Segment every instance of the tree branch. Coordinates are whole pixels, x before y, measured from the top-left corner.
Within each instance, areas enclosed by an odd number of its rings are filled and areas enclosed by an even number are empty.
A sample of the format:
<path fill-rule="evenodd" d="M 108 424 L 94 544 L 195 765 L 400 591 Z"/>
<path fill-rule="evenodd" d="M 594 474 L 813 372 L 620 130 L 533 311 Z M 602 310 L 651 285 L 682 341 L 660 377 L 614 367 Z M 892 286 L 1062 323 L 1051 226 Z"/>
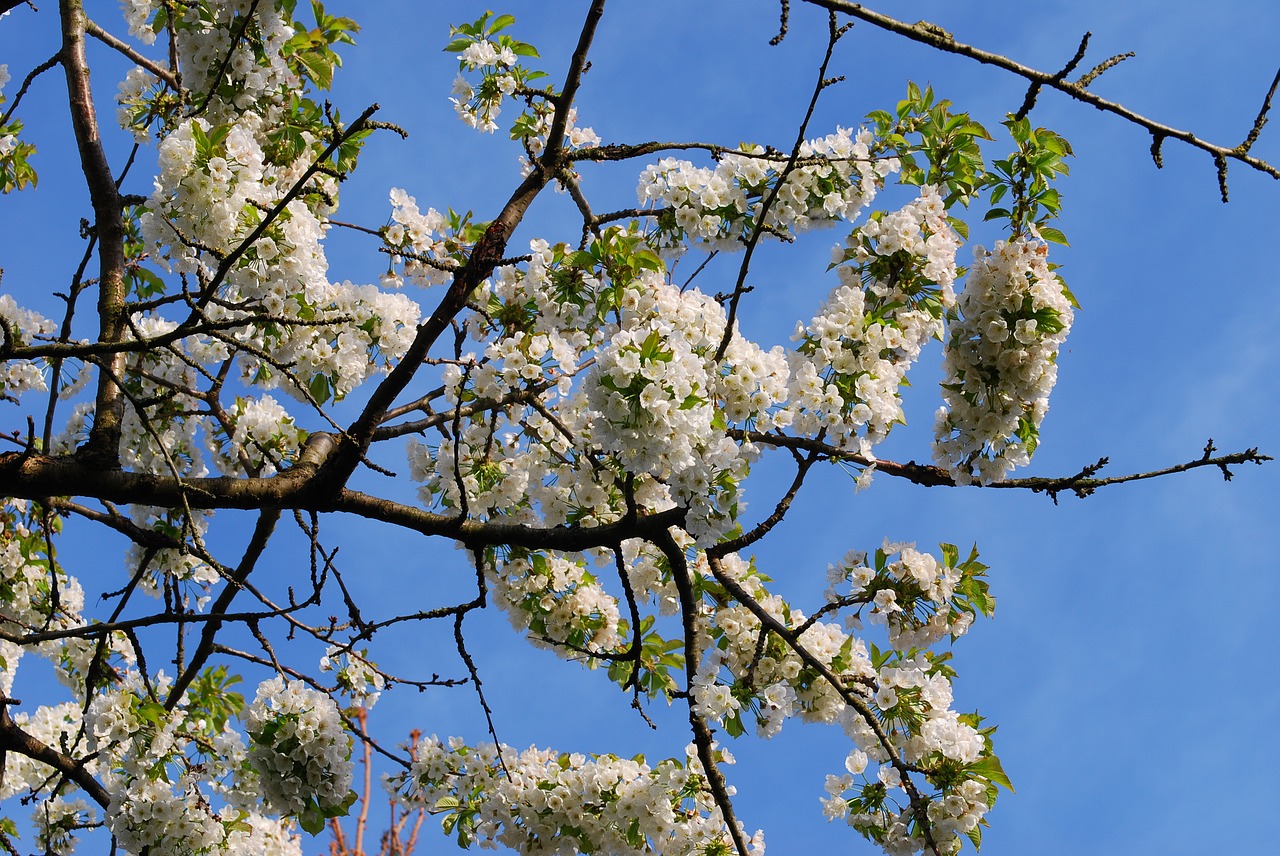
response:
<path fill-rule="evenodd" d="M 76 784 L 104 809 L 109 807 L 111 800 L 107 791 L 85 768 L 82 763 L 48 746 L 23 730 L 13 722 L 8 709 L 18 701 L 0 696 L 0 758 L 4 752 L 12 751 L 47 765 L 65 778 Z"/>
<path fill-rule="evenodd" d="M 180 86 L 176 77 L 169 70 L 140 54 L 129 45 L 105 30 L 93 21 L 86 18 L 85 23 L 85 32 L 123 55 L 147 71 L 159 78 L 175 91 L 180 91 Z"/>
<path fill-rule="evenodd" d="M 841 12 L 895 34 L 947 53 L 952 53 L 1003 69 L 1040 86 L 1060 91 L 1077 100 L 1113 114 L 1148 131 L 1154 139 L 1172 138 L 1208 153 L 1217 161 L 1234 160 L 1280 180 L 1280 168 L 1252 155 L 1243 147 L 1228 147 L 1215 144 L 1196 136 L 1192 132 L 1175 128 L 1153 120 L 1117 103 L 1098 96 L 1081 85 L 1021 64 L 1005 56 L 993 53 L 959 41 L 939 28 L 908 23 L 872 10 L 849 0 L 803 0 L 808 3 L 832 11 Z"/>
<path fill-rule="evenodd" d="M 123 211 L 114 176 L 106 158 L 99 132 L 84 46 L 86 19 L 81 0 L 60 0 L 62 35 L 61 59 L 67 82 L 72 120 L 82 168 L 88 185 L 95 217 L 94 230 L 99 247 L 99 343 L 109 345 L 122 341 L 125 333 L 125 264 Z M 103 358 L 99 375 L 93 424 L 88 439 L 78 453 L 84 461 L 98 467 L 118 468 L 120 435 L 125 403 L 122 391 L 114 379 L 125 375 L 125 357 L 121 352 Z"/>

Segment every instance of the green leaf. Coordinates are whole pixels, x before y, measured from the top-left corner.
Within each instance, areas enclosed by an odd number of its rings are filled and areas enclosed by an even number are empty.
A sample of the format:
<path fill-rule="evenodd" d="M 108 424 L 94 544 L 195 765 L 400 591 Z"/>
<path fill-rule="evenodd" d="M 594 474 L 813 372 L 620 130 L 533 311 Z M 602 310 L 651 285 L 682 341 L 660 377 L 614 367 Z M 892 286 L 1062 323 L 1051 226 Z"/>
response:
<path fill-rule="evenodd" d="M 1042 238 L 1047 241 L 1065 246 L 1070 246 L 1064 234 L 1057 228 L 1045 226 L 1040 226 L 1039 231 Z"/>
<path fill-rule="evenodd" d="M 302 829 L 312 835 L 318 835 L 324 830 L 326 823 L 326 818 L 315 808 L 309 805 L 298 817 L 298 822 Z"/>
<path fill-rule="evenodd" d="M 331 395 L 331 391 L 332 387 L 328 376 L 321 374 L 314 375 L 308 385 L 308 390 L 318 404 L 322 404 L 328 401 Z"/>
<path fill-rule="evenodd" d="M 487 30 L 490 34 L 498 32 L 514 24 L 516 20 L 514 16 L 509 14 L 503 14 L 494 19 Z"/>
<path fill-rule="evenodd" d="M 970 765 L 966 769 L 983 777 L 1005 788 L 1011 792 L 1015 791 L 997 756 L 990 755 Z"/>
<path fill-rule="evenodd" d="M 982 831 L 981 824 L 973 826 L 973 828 L 966 832 L 966 835 L 974 846 L 975 850 L 980 850 L 982 841 Z"/>

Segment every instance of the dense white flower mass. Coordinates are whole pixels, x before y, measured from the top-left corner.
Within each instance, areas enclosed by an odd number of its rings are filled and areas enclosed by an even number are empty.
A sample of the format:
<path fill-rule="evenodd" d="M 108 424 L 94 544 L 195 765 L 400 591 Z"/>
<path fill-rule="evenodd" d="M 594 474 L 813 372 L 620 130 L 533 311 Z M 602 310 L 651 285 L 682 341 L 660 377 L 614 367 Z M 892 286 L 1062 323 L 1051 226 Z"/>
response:
<path fill-rule="evenodd" d="M 995 609 L 976 550 L 886 542 L 871 554 L 855 551 L 830 564 L 826 594 L 811 613 L 782 597 L 753 546 L 781 521 L 811 467 L 835 461 L 858 472 L 858 489 L 878 466 L 875 449 L 904 418 L 908 374 L 933 339 L 946 354 L 935 458 L 957 482 L 999 480 L 1033 453 L 1073 300 L 1049 263 L 1037 219 L 1009 218 L 1013 237 L 957 268 L 957 252 L 969 236 L 958 215 L 993 184 L 1002 193 L 1021 179 L 981 171 L 963 136 L 988 140 L 985 130 L 913 87 L 894 115 L 871 114 L 869 124 L 798 142 L 792 152 L 746 143 L 609 145 L 542 80 L 536 49 L 507 35 L 514 18 L 493 13 L 452 29 L 453 109 L 467 125 L 491 133 L 507 119 L 523 189 L 492 223 L 443 205 L 428 207 L 400 185 L 382 225 L 339 220 L 340 187 L 355 168 L 366 137 L 393 126 L 345 122 L 322 96 L 357 25 L 293 0 L 123 0 L 124 23 L 136 42 L 166 44 L 181 74 L 134 57 L 116 93 L 120 127 L 154 160 L 154 181 L 121 198 L 124 254 L 99 341 L 74 352 L 81 315 L 69 299 L 65 325 L 0 294 L 0 404 L 45 392 L 44 436 L 6 433 L 6 459 L 66 462 L 69 473 L 101 475 L 111 488 L 82 505 L 77 497 L 0 505 L 0 691 L 8 699 L 25 653 L 50 660 L 71 700 L 14 712 L 13 721 L 103 787 L 11 751 L 0 798 L 29 798 L 37 843 L 49 853 L 73 853 L 88 826 L 123 852 L 150 856 L 300 856 L 297 831 L 315 834 L 352 806 L 352 723 L 395 683 L 377 632 L 412 621 L 453 620 L 459 655 L 479 689 L 479 671 L 465 649 L 462 620 L 473 610 L 494 605 L 535 646 L 601 670 L 643 715 L 647 700 L 687 707 L 695 740 L 680 758 L 586 755 L 433 737 L 409 745 L 404 772 L 388 780 L 397 800 L 436 815 L 461 846 L 509 847 L 523 853 L 700 854 L 763 853 L 764 835 L 736 826 L 719 766 L 733 762 L 711 736 L 773 738 L 791 721 L 839 725 L 850 741 L 820 800 L 827 819 L 841 819 L 889 853 L 955 853 L 1008 785 L 980 716 L 954 710 L 950 654 L 941 648 Z M 444 607 L 406 591 L 394 618 L 360 611 L 326 524 L 335 510 L 457 541 L 474 563 L 473 591 Z M 749 311 L 750 265 L 760 241 L 789 242 L 817 227 L 841 227 L 826 278 L 787 283 L 786 307 L 797 307 L 790 345 L 759 338 Z M 123 569 L 89 596 L 112 604 L 108 627 L 86 612 L 85 587 L 66 572 L 54 546 L 64 518 L 106 525 L 129 541 Z M 580 175 L 597 161 L 636 163 L 638 208 L 594 214 Z M 326 243 L 332 229 L 374 240 L 376 285 L 331 279 Z M 541 237 L 523 214 L 548 186 L 560 189 L 583 216 L 568 235 Z M 259 512 L 254 534 L 230 559 L 209 544 L 242 508 Z M 760 458 L 796 469 L 790 492 L 771 494 L 747 478 Z M 398 454 L 413 484 L 403 495 L 363 493 L 367 471 L 394 476 Z M 266 549 L 277 524 L 298 538 L 306 558 L 290 565 Z M 178 639 L 174 678 L 146 665 L 157 638 Z M 274 669 L 248 705 L 230 668 Z M 0 128 L 0 176 L 21 156 L 16 124 Z M 212 642 L 223 624 L 242 626 L 249 650 Z M 310 582 L 264 580 L 257 566 L 281 564 Z M 284 662 L 284 644 L 311 645 L 306 666 Z M 118 449 L 103 456 L 93 439 L 110 432 Z M 465 681 L 433 674 L 420 688 Z M 727 274 L 709 264 L 733 251 Z"/>
<path fill-rule="evenodd" d="M 260 684 L 255 700 L 246 711 L 245 726 L 251 741 L 248 760 L 260 778 L 265 799 L 272 808 L 284 815 L 328 817 L 350 805 L 354 795 L 352 790 L 351 738 L 346 735 L 336 704 L 327 696 L 307 687 L 300 681 L 286 682 L 278 677 Z"/>
<path fill-rule="evenodd" d="M 6 340 L 19 344 L 29 344 L 36 336 L 46 336 L 56 329 L 55 323 L 36 312 L 20 307 L 10 294 L 0 294 L 0 322 L 6 330 Z M 15 396 L 30 390 L 46 390 L 45 373 L 40 363 L 33 360 L 6 360 L 0 372 L 0 394 Z"/>
<path fill-rule="evenodd" d="M 1026 464 L 1038 441 L 1038 429 L 1049 407 L 1048 399 L 1057 377 L 1056 356 L 1073 322 L 1072 302 L 1060 278 L 1053 274 L 1047 260 L 1047 244 L 1024 238 L 999 243 L 989 252 L 978 246 L 966 287 L 960 299 L 957 318 L 949 324 L 943 390 L 946 405 L 937 412 L 935 459 L 961 481 L 976 479 L 983 483 L 1002 480 L 1012 468 Z"/>
<path fill-rule="evenodd" d="M 505 846 L 523 853 L 681 854 L 720 852 L 731 842 L 722 816 L 705 784 L 705 773 L 691 744 L 684 760 L 669 759 L 651 767 L 641 755 L 629 760 L 610 755 L 588 757 L 533 748 L 522 751 L 491 744 L 468 747 L 455 740 L 444 742 L 433 736 L 416 742 L 411 769 L 388 783 L 408 806 L 423 804 L 447 811 L 445 825 L 463 846 L 477 841 L 481 847 Z M 757 832 L 751 839 L 753 853 L 764 853 L 763 833 Z M 719 763 L 733 762 L 727 752 L 719 752 Z"/>
<path fill-rule="evenodd" d="M 897 169 L 896 159 L 873 160 L 870 153 L 871 133 L 841 128 L 834 134 L 802 144 L 797 154 L 797 165 L 787 173 L 784 161 L 757 145 L 743 145 L 740 152 L 722 155 L 716 168 L 700 168 L 688 161 L 667 157 L 642 172 L 637 193 L 641 205 L 658 208 L 658 247 L 678 253 L 690 242 L 719 249 L 737 249 L 758 229 L 767 235 L 783 235 L 854 218 L 875 195 L 880 180 Z"/>

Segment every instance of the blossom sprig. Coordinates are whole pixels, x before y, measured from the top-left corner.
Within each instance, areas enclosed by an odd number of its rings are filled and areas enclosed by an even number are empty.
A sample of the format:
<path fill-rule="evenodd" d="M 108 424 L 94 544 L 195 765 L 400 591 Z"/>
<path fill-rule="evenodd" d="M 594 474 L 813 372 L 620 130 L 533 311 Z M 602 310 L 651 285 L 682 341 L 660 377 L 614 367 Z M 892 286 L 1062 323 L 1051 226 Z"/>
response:
<path fill-rule="evenodd" d="M 22 141 L 19 137 L 24 127 L 19 119 L 11 119 L 7 122 L 0 122 L 0 193 L 6 194 L 14 190 L 20 190 L 27 186 L 35 186 L 39 180 L 37 174 L 28 159 L 37 151 L 33 144 Z M 7 64 L 0 64 L 0 118 L 6 118 L 9 111 L 4 108 L 6 100 L 3 90 L 10 77 Z"/>
<path fill-rule="evenodd" d="M 776 420 L 799 434 L 816 435 L 820 430 L 836 444 L 866 450 L 886 437 L 894 425 L 905 421 L 899 391 L 925 343 L 942 335 L 944 315 L 954 306 L 955 256 L 960 240 L 949 224 L 939 189 L 926 184 L 917 200 L 892 213 L 877 212 L 849 235 L 844 248 L 835 248 L 832 260 L 842 283 L 808 324 L 797 324 L 789 399 Z"/>
<path fill-rule="evenodd" d="M 346 734 L 336 705 L 327 695 L 309 688 L 299 681 L 286 682 L 277 677 L 261 683 L 254 701 L 247 710 L 245 724 L 250 740 L 249 762 L 260 778 L 266 801 L 281 814 L 296 817 L 304 830 L 317 835 L 330 818 L 344 816 L 358 796 L 352 789 L 351 738 Z"/>
<path fill-rule="evenodd" d="M 119 844 L 133 853 L 150 848 L 158 852 L 195 856 L 225 852 L 229 836 L 243 827 L 247 812 L 232 806 L 215 811 L 210 798 L 235 786 L 217 780 L 224 774 L 233 779 L 243 752 L 238 734 L 225 728 L 229 715 L 237 711 L 237 694 L 225 694 L 226 675 L 195 682 L 190 693 L 170 708 L 160 700 L 173 683 L 161 673 L 149 686 L 143 686 L 135 674 L 119 687 L 96 694 L 88 708 L 84 731 L 89 749 L 95 754 L 104 787 L 111 797 L 105 820 Z M 220 772 L 211 780 L 207 773 L 211 768 Z"/>
<path fill-rule="evenodd" d="M 832 605 L 856 606 L 854 617 L 860 617 L 862 608 L 869 606 L 868 620 L 887 627 L 891 646 L 902 650 L 928 647 L 948 636 L 952 641 L 965 634 L 978 615 L 990 617 L 994 613 L 995 599 L 990 593 L 986 577 L 987 566 L 979 561 L 976 546 L 962 562 L 958 548 L 950 544 L 941 544 L 942 561 L 910 544 L 887 542 L 875 552 L 870 564 L 864 552 L 851 551 L 839 562 L 828 567 L 827 602 Z"/>
<path fill-rule="evenodd" d="M 231 409 L 225 413 L 225 422 L 219 420 L 215 429 L 208 434 L 220 470 L 225 473 L 251 473 L 269 476 L 291 464 L 296 458 L 306 435 L 285 408 L 269 394 L 256 397 L 237 396 Z"/>
<path fill-rule="evenodd" d="M 34 311 L 20 307 L 10 294 L 0 294 L 0 323 L 3 327 L 0 341 L 6 349 L 33 343 L 37 338 L 51 336 L 57 329 L 55 322 Z M 30 390 L 43 391 L 47 389 L 45 377 L 45 362 L 41 360 L 5 360 L 0 372 L 0 396 L 15 402 L 16 397 Z"/>
<path fill-rule="evenodd" d="M 1049 407 L 1049 394 L 1057 380 L 1057 355 L 1074 319 L 1073 297 L 1048 263 L 1046 243 L 1027 236 L 998 242 L 990 252 L 979 246 L 956 312 L 948 325 L 942 388 L 945 405 L 936 413 L 934 459 L 961 483 L 1001 481 L 1014 467 L 1026 464 L 1038 446 L 1040 426 Z"/>
<path fill-rule="evenodd" d="M 613 755 L 588 756 L 535 748 L 519 751 L 504 745 L 482 744 L 472 747 L 455 738 L 443 741 L 433 735 L 415 743 L 411 769 L 388 780 L 388 786 L 407 807 L 421 806 L 442 816 L 442 826 L 462 847 L 502 845 L 522 852 L 551 849 L 622 854 L 718 854 L 731 852 L 732 844 L 725 823 L 709 789 L 695 746 L 688 746 L 685 759 L 668 759 L 651 766 L 642 755 L 627 760 Z M 750 839 L 756 852 L 763 852 L 763 834 L 758 832 Z M 732 763 L 732 756 L 725 750 L 716 750 L 717 763 Z"/>
<path fill-rule="evenodd" d="M 550 647 L 575 659 L 579 654 L 614 650 L 623 644 L 622 630 L 618 600 L 604 589 L 583 562 L 561 556 L 515 550 L 503 558 L 488 565 L 494 599 L 504 610 L 515 627 L 526 632 L 531 643 L 539 647 Z M 597 661 L 587 658 L 588 665 L 596 665 Z"/>
<path fill-rule="evenodd" d="M 959 835 L 972 835 L 995 800 L 995 785 L 1009 786 L 989 740 L 993 729 L 981 729 L 978 716 L 953 711 L 951 654 L 924 647 L 965 633 L 976 614 L 990 615 L 994 605 L 975 552 L 962 563 L 957 548 L 944 544 L 942 562 L 908 544 L 885 544 L 868 568 L 865 554 L 852 553 L 831 569 L 832 584 L 852 586 L 848 595 L 829 594 L 829 605 L 810 618 L 766 589 L 767 578 L 751 563 L 731 554 L 720 560 L 720 573 L 731 577 L 783 625 L 794 629 L 794 642 L 764 629 L 754 612 L 730 600 L 724 588 L 704 572 L 694 588 L 702 593 L 708 647 L 689 693 L 696 712 L 735 736 L 745 733 L 748 717 L 754 719 L 758 736 L 772 737 L 788 718 L 840 723 L 854 744 L 847 766 L 850 776 L 828 776 L 825 811 L 829 819 L 842 818 L 891 853 L 919 852 L 929 837 L 948 854 L 959 848 Z M 888 624 L 890 647 L 884 649 L 845 632 L 825 615 L 849 607 L 858 607 L 849 618 L 856 627 L 859 611 L 869 604 L 877 623 Z M 928 809 L 928 823 L 920 823 L 912 813 L 939 801 L 946 809 Z M 834 683 L 814 668 L 808 658 L 816 659 L 837 676 Z M 873 761 L 876 766 L 860 786 L 854 783 Z M 923 779 L 904 784 L 903 776 L 913 770 Z M 961 803 L 951 797 L 966 794 L 974 798 Z M 796 646 L 802 645 L 807 657 L 799 657 Z"/>
<path fill-rule="evenodd" d="M 798 153 L 797 165 L 784 176 L 784 161 L 761 146 L 743 143 L 737 152 L 723 153 L 715 169 L 699 167 L 688 161 L 667 157 L 642 172 L 637 192 L 641 206 L 657 208 L 654 243 L 674 255 L 692 241 L 712 249 L 741 249 L 755 232 L 781 238 L 840 220 L 851 220 L 873 198 L 884 177 L 897 170 L 896 158 L 872 159 L 870 132 L 842 128 L 832 135 L 803 142 Z M 773 202 L 761 221 L 765 197 L 774 194 Z"/>
<path fill-rule="evenodd" d="M 355 650 L 349 647 L 330 646 L 319 662 L 321 671 L 333 671 L 336 677 L 337 691 L 351 699 L 353 706 L 368 709 L 374 706 L 386 686 L 386 679 L 383 672 L 369 659 L 367 649 Z"/>
<path fill-rule="evenodd" d="M 180 107 L 180 95 L 167 87 L 164 82 L 143 67 L 134 67 L 118 85 L 116 100 L 117 106 L 117 122 L 121 128 L 132 133 L 136 142 L 143 143 L 151 138 L 155 126 L 157 136 L 171 130 Z"/>
<path fill-rule="evenodd" d="M 521 63 L 520 57 L 537 58 L 539 54 L 534 46 L 500 33 L 516 22 L 514 16 L 505 14 L 495 16 L 489 11 L 473 22 L 450 26 L 451 39 L 443 51 L 459 54 L 459 75 L 454 82 L 452 102 L 459 117 L 470 126 L 484 132 L 492 132 L 498 129 L 497 119 L 505 99 L 529 93 L 529 83 L 546 76 L 545 72 L 528 68 Z M 536 114 L 527 114 L 517 120 L 512 129 L 513 139 L 535 136 Z M 461 73 L 479 72 L 479 82 L 474 84 Z M 545 97 L 545 93 L 532 93 Z"/>

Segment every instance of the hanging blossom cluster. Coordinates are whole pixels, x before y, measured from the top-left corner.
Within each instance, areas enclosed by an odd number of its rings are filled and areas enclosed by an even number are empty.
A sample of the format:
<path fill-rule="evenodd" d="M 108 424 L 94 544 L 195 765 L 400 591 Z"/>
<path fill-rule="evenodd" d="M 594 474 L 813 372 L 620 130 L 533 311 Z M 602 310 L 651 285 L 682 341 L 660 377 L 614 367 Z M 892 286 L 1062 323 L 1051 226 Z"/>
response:
<path fill-rule="evenodd" d="M 935 428 L 934 459 L 961 483 L 1001 481 L 1015 466 L 1025 465 L 1036 448 L 1040 425 L 1049 407 L 1049 395 L 1057 379 L 1056 356 L 1073 322 L 1072 298 L 1047 261 L 1047 244 L 1023 236 L 1008 242 L 998 242 L 992 251 L 975 248 L 975 261 L 959 303 L 957 316 L 948 326 L 942 387 L 945 406 L 938 411 Z"/>
<path fill-rule="evenodd" d="M 829 568 L 829 603 L 857 607 L 855 618 L 867 607 L 869 621 L 887 626 L 892 649 L 876 654 L 873 679 L 858 688 L 866 703 L 876 711 L 875 721 L 850 706 L 837 719 L 855 745 L 846 762 L 847 775 L 828 776 L 824 812 L 829 819 L 842 819 L 892 854 L 913 854 L 925 848 L 919 825 L 902 777 L 903 768 L 889 756 L 889 746 L 903 763 L 930 771 L 929 779 L 938 789 L 928 800 L 927 814 L 931 836 L 944 853 L 957 852 L 963 836 L 974 837 L 996 797 L 996 786 L 1009 784 L 977 715 L 952 711 L 950 655 L 929 651 L 926 646 L 965 634 L 977 614 L 990 615 L 995 607 L 985 581 L 986 566 L 977 561 L 976 550 L 963 562 L 956 547 L 943 544 L 943 561 L 915 549 L 914 545 L 886 542 L 869 564 L 867 554 L 852 552 Z M 873 775 L 867 772 L 870 761 L 880 765 Z"/>
<path fill-rule="evenodd" d="M 319 662 L 321 671 L 331 671 L 335 674 L 338 691 L 351 699 L 353 705 L 369 709 L 377 702 L 386 683 L 385 678 L 374 663 L 368 659 L 368 649 L 354 650 L 331 645 Z"/>
<path fill-rule="evenodd" d="M 387 782 L 407 807 L 421 807 L 445 813 L 444 826 L 465 847 L 476 841 L 482 847 L 505 846 L 522 853 L 678 854 L 728 852 L 733 845 L 723 818 L 707 786 L 694 746 L 689 745 L 684 761 L 668 759 L 652 767 L 640 756 L 629 760 L 610 755 L 588 757 L 533 748 L 523 751 L 491 744 L 469 747 L 452 738 L 447 744 L 433 735 L 415 744 L 411 769 Z M 757 832 L 750 840 L 753 854 L 764 853 L 763 833 Z M 722 764 L 733 763 L 730 754 L 720 749 L 717 760 Z"/>
<path fill-rule="evenodd" d="M 197 856 L 246 856 L 267 853 L 295 856 L 300 852 L 284 821 L 264 818 L 258 801 L 259 785 L 243 780 L 250 775 L 243 739 L 207 705 L 224 705 L 239 698 L 224 694 L 197 702 L 186 695 L 170 709 L 160 701 L 173 684 L 160 673 L 151 687 L 143 687 L 132 679 L 114 689 L 101 691 L 93 698 L 84 719 L 88 750 L 96 754 L 102 783 L 112 798 L 104 820 L 121 847 L 130 853 L 153 852 Z M 211 779 L 209 769 L 220 771 Z"/>
<path fill-rule="evenodd" d="M 531 69 L 521 63 L 521 58 L 537 57 L 538 53 L 533 46 L 498 33 L 515 22 L 511 15 L 493 16 L 487 11 L 477 22 L 452 28 L 453 38 L 444 50 L 459 54 L 459 73 L 454 82 L 451 101 L 458 116 L 466 125 L 490 134 L 498 129 L 497 119 L 506 99 L 521 97 L 545 99 L 549 93 L 528 88 L 531 82 L 546 76 L 543 72 Z M 529 111 L 521 114 L 511 129 L 513 138 L 525 139 L 537 135 L 532 127 L 541 111 Z M 584 129 L 589 136 L 594 136 L 589 129 Z"/>
<path fill-rule="evenodd" d="M 961 636 L 977 614 L 990 614 L 993 606 L 976 553 L 962 562 L 955 547 L 944 545 L 942 562 L 908 544 L 885 544 L 869 567 L 864 554 L 852 553 L 830 570 L 829 606 L 854 609 L 853 624 L 866 608 L 870 621 L 888 625 L 892 650 L 880 651 L 816 615 L 810 619 L 764 588 L 764 577 L 749 563 L 731 554 L 720 561 L 720 571 L 751 592 L 759 604 L 783 625 L 801 629 L 796 640 L 812 660 L 803 659 L 774 634 L 762 635 L 760 619 L 742 605 L 724 606 L 712 581 L 705 605 L 709 642 L 692 691 L 699 712 L 734 735 L 743 733 L 748 717 L 755 719 L 757 735 L 767 738 L 778 732 L 787 718 L 797 715 L 809 722 L 840 723 L 855 746 L 847 764 L 850 775 L 828 778 L 827 818 L 842 818 L 892 853 L 918 853 L 926 845 L 901 777 L 905 765 L 926 770 L 936 792 L 921 794 L 928 803 L 932 837 L 945 853 L 959 849 L 959 836 L 975 829 L 994 800 L 995 781 L 1006 781 L 975 716 L 952 711 L 950 656 L 925 648 L 945 636 Z M 836 676 L 836 684 L 817 675 L 813 660 Z"/>
<path fill-rule="evenodd" d="M 83 613 L 85 598 L 83 588 L 76 578 L 67 574 L 50 552 L 49 539 L 61 529 L 60 521 L 53 517 L 46 526 L 30 504 L 21 500 L 11 500 L 0 509 L 0 535 L 0 629 L 10 634 L 49 631 L 65 631 L 85 626 Z M 0 639 L 0 691 L 7 696 L 11 691 L 19 662 L 26 652 L 32 652 L 53 663 L 60 681 L 71 687 L 82 683 L 95 656 L 110 661 L 127 651 L 118 647 L 119 636 L 110 635 L 100 653 L 94 640 L 71 637 L 21 645 Z"/>
<path fill-rule="evenodd" d="M 388 247 L 400 251 L 402 255 L 392 255 L 391 264 L 403 263 L 404 278 L 415 285 L 424 286 L 446 283 L 451 279 L 458 263 L 452 256 L 454 250 L 460 249 L 444 239 L 448 224 L 447 219 L 433 208 L 429 208 L 425 214 L 419 209 L 415 198 L 400 188 L 391 188 L 390 199 L 392 205 L 391 224 L 383 230 L 383 237 Z M 404 280 L 393 273 L 382 280 L 393 287 L 402 285 Z"/>
<path fill-rule="evenodd" d="M 351 738 L 347 736 L 336 705 L 327 695 L 311 689 L 300 681 L 286 682 L 278 677 L 260 684 L 256 698 L 246 712 L 245 727 L 250 738 L 249 761 L 259 776 L 266 802 L 281 814 L 301 817 L 305 827 L 317 819 L 321 826 L 328 817 L 344 815 L 356 797 L 352 789 Z"/>
<path fill-rule="evenodd" d="M 785 162 L 758 145 L 742 144 L 740 151 L 721 155 L 715 169 L 695 166 L 692 162 L 667 157 L 642 172 L 637 192 L 640 205 L 657 209 L 656 245 L 670 252 L 679 252 L 692 241 L 714 249 L 738 249 L 759 228 L 765 235 L 784 236 L 855 217 L 865 204 L 870 202 L 886 176 L 897 170 L 897 159 L 873 160 L 870 152 L 871 134 L 864 130 L 857 133 L 841 127 L 835 134 L 803 143 L 795 167 L 783 175 Z M 765 200 L 772 195 L 772 203 L 760 221 Z"/>
<path fill-rule="evenodd" d="M 293 461 L 306 437 L 306 432 L 300 428 L 282 405 L 268 394 L 257 398 L 237 397 L 228 417 L 227 425 L 222 424 L 207 434 L 220 471 L 227 474 L 249 474 L 270 476 Z"/>
<path fill-rule="evenodd" d="M 585 563 L 562 556 L 516 551 L 510 557 L 496 564 L 489 573 L 494 601 L 504 610 L 517 630 L 526 631 L 530 640 L 536 645 L 568 653 L 583 651 L 594 653 L 615 650 L 623 644 L 618 602 L 585 567 Z"/>
<path fill-rule="evenodd" d="M 894 425 L 904 421 L 899 390 L 924 345 L 932 338 L 941 338 L 944 315 L 955 306 L 956 252 L 961 240 L 948 224 L 938 188 L 925 186 L 917 200 L 894 212 L 876 214 L 850 234 L 845 247 L 834 250 L 833 259 L 841 284 L 807 325 L 798 324 L 792 339 L 798 342 L 793 358 L 788 401 L 777 421 L 801 435 L 814 436 L 821 432 L 831 444 L 870 453 L 871 447 L 885 438 Z"/>
<path fill-rule="evenodd" d="M 37 833 L 37 845 L 61 856 L 73 852 L 81 831 L 99 820 L 98 809 L 81 799 L 51 776 L 48 767 L 17 752 L 7 753 L 4 778 L 0 785 L 0 801 L 11 807 L 21 800 L 32 805 L 30 821 Z M 13 724 L 44 745 L 55 746 L 71 745 L 81 731 L 81 707 L 72 701 L 60 704 L 40 707 L 31 713 L 21 712 L 13 713 Z M 5 696 L 9 694 L 9 687 L 4 687 Z M 90 770 L 96 772 L 97 767 L 91 764 Z"/>

